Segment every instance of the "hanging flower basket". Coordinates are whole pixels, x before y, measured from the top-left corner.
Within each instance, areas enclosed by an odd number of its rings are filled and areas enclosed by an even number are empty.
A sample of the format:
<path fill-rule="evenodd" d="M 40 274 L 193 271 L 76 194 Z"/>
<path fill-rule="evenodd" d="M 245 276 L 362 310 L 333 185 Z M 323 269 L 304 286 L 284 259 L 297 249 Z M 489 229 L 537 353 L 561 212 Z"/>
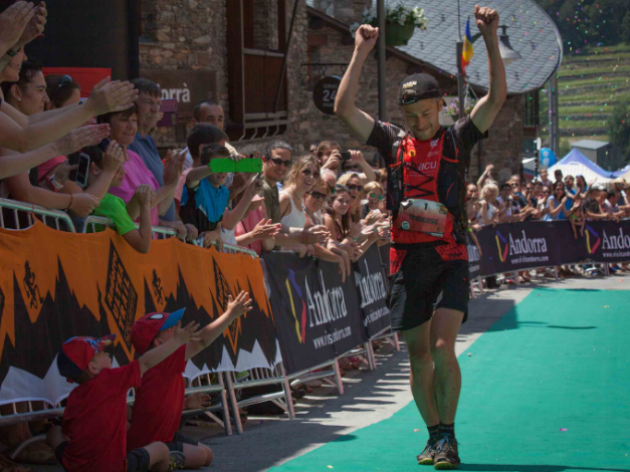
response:
<path fill-rule="evenodd" d="M 415 31 L 415 25 L 405 25 L 403 26 L 398 23 L 386 23 L 386 46 L 390 47 L 393 46 L 403 46 L 407 45 L 409 41 L 412 37 Z"/>
<path fill-rule="evenodd" d="M 428 25 L 428 21 L 422 8 L 408 8 L 401 3 L 395 7 L 386 7 L 385 12 L 385 19 L 386 27 L 385 38 L 386 46 L 403 46 L 408 44 L 408 42 L 414 34 L 416 28 L 422 31 L 426 30 Z M 368 24 L 375 27 L 379 26 L 376 11 L 376 9 L 364 11 L 361 23 L 356 23 L 351 26 L 351 32 L 353 36 L 361 24 Z"/>

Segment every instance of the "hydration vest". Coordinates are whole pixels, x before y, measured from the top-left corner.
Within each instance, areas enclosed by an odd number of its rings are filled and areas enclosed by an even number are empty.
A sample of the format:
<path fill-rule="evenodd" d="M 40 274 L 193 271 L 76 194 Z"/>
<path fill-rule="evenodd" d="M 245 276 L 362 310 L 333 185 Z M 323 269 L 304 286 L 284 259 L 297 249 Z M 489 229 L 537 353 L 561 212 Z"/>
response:
<path fill-rule="evenodd" d="M 387 209 L 392 211 L 395 223 L 401 202 L 411 198 L 439 202 L 448 208 L 447 222 L 444 239 L 451 235 L 456 242 L 465 244 L 466 239 L 467 219 L 465 212 L 467 167 L 458 158 L 459 152 L 453 135 L 445 131 L 439 133 L 435 139 L 427 141 L 416 140 L 411 134 L 401 130 L 392 150 L 393 162 L 389 164 L 387 199 Z M 445 196 L 440 196 L 438 186 L 442 168 L 444 163 L 449 163 L 456 169 L 457 175 L 450 187 L 454 187 L 454 182 L 459 183 L 454 191 L 458 193 L 456 200 L 457 204 L 453 205 L 449 194 L 452 189 L 448 189 Z M 435 243 L 443 240 L 423 233 L 415 233 L 413 243 Z M 445 156 L 445 147 L 449 148 L 449 154 L 454 156 L 454 160 Z"/>

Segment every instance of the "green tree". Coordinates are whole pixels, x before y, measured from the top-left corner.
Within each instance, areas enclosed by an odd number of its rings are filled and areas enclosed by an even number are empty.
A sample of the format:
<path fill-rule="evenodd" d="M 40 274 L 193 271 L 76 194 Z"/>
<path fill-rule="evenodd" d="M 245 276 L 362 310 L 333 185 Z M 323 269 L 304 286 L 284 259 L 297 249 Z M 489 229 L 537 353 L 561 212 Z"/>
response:
<path fill-rule="evenodd" d="M 626 100 L 617 104 L 614 109 L 609 122 L 610 128 L 611 143 L 620 147 L 624 155 L 630 155 L 630 101 Z"/>

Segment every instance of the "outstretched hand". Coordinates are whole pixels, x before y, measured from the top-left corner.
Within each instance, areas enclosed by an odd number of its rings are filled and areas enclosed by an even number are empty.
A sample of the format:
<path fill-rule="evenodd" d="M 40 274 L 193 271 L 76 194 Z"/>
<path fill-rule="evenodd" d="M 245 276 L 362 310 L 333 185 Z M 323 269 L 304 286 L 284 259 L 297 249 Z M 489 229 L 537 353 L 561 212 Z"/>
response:
<path fill-rule="evenodd" d="M 174 338 L 178 344 L 182 345 L 191 342 L 201 342 L 201 332 L 199 329 L 200 324 L 194 321 L 190 322 L 186 327 L 182 328 L 181 325 L 181 321 L 179 321 L 177 325 L 175 333 Z"/>
<path fill-rule="evenodd" d="M 226 311 L 230 313 L 230 318 L 235 319 L 252 310 L 252 301 L 249 296 L 249 293 L 242 290 L 234 300 L 231 294 L 229 298 L 228 306 Z"/>

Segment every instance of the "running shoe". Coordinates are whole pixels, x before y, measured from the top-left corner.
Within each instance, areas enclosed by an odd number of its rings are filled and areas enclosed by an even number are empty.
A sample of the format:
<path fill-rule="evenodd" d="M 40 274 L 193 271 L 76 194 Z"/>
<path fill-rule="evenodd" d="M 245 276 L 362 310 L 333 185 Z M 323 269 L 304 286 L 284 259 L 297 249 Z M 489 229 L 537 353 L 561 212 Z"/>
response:
<path fill-rule="evenodd" d="M 439 441 L 438 439 L 434 440 L 429 439 L 423 451 L 417 457 L 418 464 L 423 465 L 434 465 L 434 457 L 437 452 L 437 448 Z"/>
<path fill-rule="evenodd" d="M 185 466 L 185 457 L 183 453 L 178 451 L 171 451 L 170 454 L 169 471 L 173 471 L 179 469 L 183 469 Z"/>
<path fill-rule="evenodd" d="M 434 468 L 437 470 L 449 470 L 456 469 L 460 464 L 460 459 L 458 455 L 458 442 L 453 438 L 443 437 L 437 445 L 437 451 L 434 457 Z"/>

